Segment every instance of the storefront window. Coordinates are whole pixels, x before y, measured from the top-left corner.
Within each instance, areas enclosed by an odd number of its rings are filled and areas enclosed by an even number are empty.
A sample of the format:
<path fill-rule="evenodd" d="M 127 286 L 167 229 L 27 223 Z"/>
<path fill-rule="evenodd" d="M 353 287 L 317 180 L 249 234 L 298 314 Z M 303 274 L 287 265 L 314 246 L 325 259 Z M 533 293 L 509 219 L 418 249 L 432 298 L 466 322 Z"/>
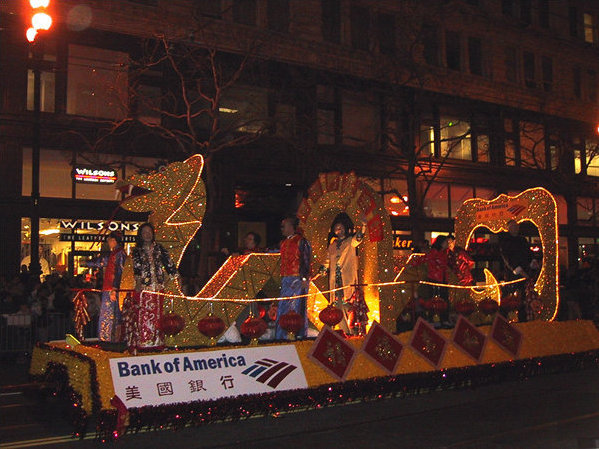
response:
<path fill-rule="evenodd" d="M 385 179 L 383 182 L 384 187 L 383 188 L 385 192 L 384 199 L 385 207 L 388 213 L 392 216 L 409 216 L 409 208 L 407 203 L 408 199 L 407 184 L 406 180 L 400 179 Z"/>
<path fill-rule="evenodd" d="M 459 208 L 460 208 L 465 201 L 474 197 L 474 192 L 472 187 L 468 186 L 450 185 L 451 201 L 451 216 L 455 217 Z"/>
<path fill-rule="evenodd" d="M 84 266 L 84 262 L 90 258 L 95 257 L 101 252 L 109 250 L 103 240 L 110 231 L 120 231 L 124 234 L 126 252 L 130 254 L 140 222 L 105 221 L 41 218 L 39 230 L 40 236 L 40 260 L 44 276 L 54 272 L 63 273 L 67 272 L 74 275 L 83 274 L 92 274 L 94 271 Z M 28 265 L 30 261 L 31 242 L 30 229 L 30 218 L 21 218 L 21 265 Z"/>
<path fill-rule="evenodd" d="M 560 225 L 564 225 L 568 224 L 567 203 L 564 197 L 560 195 L 555 195 L 558 211 L 558 224 Z"/>
<path fill-rule="evenodd" d="M 426 195 L 424 202 L 424 212 L 427 217 L 442 217 L 446 218 L 449 217 L 448 190 L 447 184 L 437 183 L 432 183 Z"/>
<path fill-rule="evenodd" d="M 40 194 L 42 197 L 63 198 L 72 198 L 72 179 L 71 175 L 72 165 L 71 166 L 72 153 L 66 151 L 54 150 L 46 150 L 44 149 L 40 151 Z M 30 196 L 32 189 L 32 155 L 31 148 L 23 148 L 22 196 Z"/>
<path fill-rule="evenodd" d="M 585 225 L 594 226 L 595 222 L 594 201 L 593 198 L 577 198 L 577 219 L 579 225 Z"/>
<path fill-rule="evenodd" d="M 475 190 L 475 197 L 487 200 L 491 200 L 497 196 L 496 191 L 493 189 L 486 188 L 482 187 L 476 187 Z"/>
<path fill-rule="evenodd" d="M 67 113 L 92 117 L 97 117 L 115 119 L 120 119 L 126 116 L 128 112 L 128 57 L 127 53 L 79 45 L 69 45 L 68 73 L 67 86 Z"/>
<path fill-rule="evenodd" d="M 40 193 L 41 197 L 62 198 L 73 198 L 73 189 L 76 199 L 114 201 L 120 199 L 116 196 L 114 184 L 92 183 L 75 183 L 72 174 L 73 170 L 72 153 L 67 151 L 42 149 L 40 153 Z M 138 157 L 124 157 L 113 154 L 91 153 L 78 153 L 75 161 L 76 167 L 87 167 L 114 170 L 118 181 L 124 179 L 130 175 L 152 171 L 168 163 L 162 159 Z M 22 196 L 31 196 L 31 148 L 23 148 Z"/>

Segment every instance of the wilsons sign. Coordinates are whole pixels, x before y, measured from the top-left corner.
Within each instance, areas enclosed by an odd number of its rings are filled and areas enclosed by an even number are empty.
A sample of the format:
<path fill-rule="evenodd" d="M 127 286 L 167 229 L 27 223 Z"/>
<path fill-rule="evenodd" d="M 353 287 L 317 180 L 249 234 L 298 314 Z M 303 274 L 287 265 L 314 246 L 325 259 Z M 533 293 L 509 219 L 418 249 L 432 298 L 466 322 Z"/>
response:
<path fill-rule="evenodd" d="M 72 172 L 72 176 L 75 182 L 90 184 L 114 184 L 118 178 L 116 170 L 109 168 L 104 168 L 81 166 L 75 166 Z"/>

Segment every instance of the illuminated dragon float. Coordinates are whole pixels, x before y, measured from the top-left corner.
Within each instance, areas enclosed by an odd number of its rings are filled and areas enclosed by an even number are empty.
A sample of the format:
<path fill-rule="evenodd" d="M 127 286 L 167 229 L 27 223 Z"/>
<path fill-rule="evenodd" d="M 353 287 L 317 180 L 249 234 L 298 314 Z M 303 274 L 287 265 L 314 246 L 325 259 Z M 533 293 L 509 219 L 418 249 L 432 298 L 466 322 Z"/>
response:
<path fill-rule="evenodd" d="M 301 227 L 313 247 L 313 273 L 326 260 L 327 240 L 330 224 L 338 213 L 345 212 L 357 223 L 361 217 L 367 217 L 367 238 L 360 248 L 360 271 L 371 324 L 374 319 L 390 330 L 394 330 L 396 318 L 414 294 L 410 283 L 423 279 L 417 268 L 409 265 L 408 260 L 394 257 L 391 224 L 380 195 L 353 173 L 342 174 L 335 172 L 320 175 L 310 188 L 298 211 Z M 141 193 L 123 200 L 120 207 L 131 212 L 150 212 L 149 221 L 155 226 L 156 238 L 170 253 L 179 267 L 185 250 L 201 226 L 206 208 L 206 188 L 202 180 L 203 160 L 202 155 L 195 155 L 182 162 L 171 163 L 159 171 L 131 176 L 126 181 Z M 210 311 L 230 326 L 246 306 L 242 301 L 254 299 L 259 294 L 274 298 L 278 295 L 280 283 L 278 254 L 257 254 L 231 256 L 194 298 L 185 298 L 178 283 L 171 281 L 166 285 L 165 308 L 181 315 L 186 323 L 184 330 L 174 337 L 171 345 L 197 345 L 206 344 L 210 341 L 197 330 L 197 322 Z M 493 233 L 505 230 L 508 219 L 529 220 L 539 225 L 544 250 L 543 271 L 536 286 L 543 306 L 541 319 L 552 319 L 557 308 L 556 273 L 557 238 L 554 226 L 556 214 L 554 198 L 545 189 L 531 189 L 516 197 L 501 196 L 492 201 L 476 199 L 467 201 L 457 214 L 456 229 L 458 244 L 466 247 L 474 230 L 480 226 L 488 226 Z M 317 315 L 327 304 L 327 299 L 321 292 L 327 289 L 327 279 L 321 278 L 311 283 L 308 304 L 308 318 L 317 329 L 322 327 Z M 477 290 L 468 290 L 473 301 L 480 301 L 484 296 L 500 300 L 499 287 L 490 286 Z M 134 286 L 130 260 L 125 268 L 122 289 Z M 496 211 L 503 208 L 507 211 L 505 215 L 488 217 L 480 212 L 488 209 Z M 513 202 L 526 202 L 526 207 L 509 209 Z M 492 274 L 486 273 L 487 286 L 496 282 Z M 513 217 L 508 210 L 517 210 L 519 216 Z"/>

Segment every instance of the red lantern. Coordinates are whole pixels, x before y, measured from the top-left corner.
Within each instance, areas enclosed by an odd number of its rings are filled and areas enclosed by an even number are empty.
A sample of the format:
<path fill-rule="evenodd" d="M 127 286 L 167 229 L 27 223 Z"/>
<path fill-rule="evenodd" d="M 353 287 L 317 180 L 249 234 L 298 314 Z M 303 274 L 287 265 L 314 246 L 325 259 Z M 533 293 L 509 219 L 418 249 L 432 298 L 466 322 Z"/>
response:
<path fill-rule="evenodd" d="M 224 321 L 220 318 L 215 316 L 210 313 L 202 319 L 197 323 L 198 329 L 202 334 L 210 338 L 210 345 L 213 346 L 216 344 L 216 339 L 225 329 L 225 325 Z"/>
<path fill-rule="evenodd" d="M 267 329 L 267 325 L 265 321 L 259 318 L 253 316 L 249 316 L 240 326 L 240 330 L 243 335 L 251 339 L 251 345 L 257 345 L 259 337 L 265 333 Z"/>
<path fill-rule="evenodd" d="M 438 296 L 435 296 L 425 303 L 425 308 L 433 313 L 433 321 L 438 323 L 440 320 L 440 314 L 447 310 L 448 306 L 447 302 L 442 298 Z"/>
<path fill-rule="evenodd" d="M 304 319 L 301 315 L 294 311 L 289 311 L 280 317 L 279 322 L 280 327 L 289 333 L 289 339 L 294 340 L 296 335 L 303 327 L 304 323 Z"/>
<path fill-rule="evenodd" d="M 466 301 L 461 301 L 457 303 L 456 303 L 454 307 L 455 311 L 458 313 L 463 315 L 467 317 L 468 316 L 472 314 L 475 310 L 475 306 L 472 302 Z"/>
<path fill-rule="evenodd" d="M 495 301 L 490 298 L 485 298 L 481 301 L 480 301 L 478 306 L 480 311 L 485 315 L 489 316 L 495 314 L 497 311 L 499 307 L 496 301 Z"/>
<path fill-rule="evenodd" d="M 447 310 L 448 306 L 447 302 L 442 298 L 438 296 L 431 298 L 430 304 L 430 308 L 435 314 L 439 314 Z"/>
<path fill-rule="evenodd" d="M 164 334 L 168 336 L 172 336 L 176 335 L 184 329 L 185 325 L 185 320 L 179 315 L 175 313 L 167 313 L 160 318 L 158 322 L 158 327 Z"/>
<path fill-rule="evenodd" d="M 319 317 L 320 321 L 327 325 L 332 327 L 338 324 L 343 318 L 343 313 L 340 309 L 336 307 L 330 304 L 319 313 Z"/>

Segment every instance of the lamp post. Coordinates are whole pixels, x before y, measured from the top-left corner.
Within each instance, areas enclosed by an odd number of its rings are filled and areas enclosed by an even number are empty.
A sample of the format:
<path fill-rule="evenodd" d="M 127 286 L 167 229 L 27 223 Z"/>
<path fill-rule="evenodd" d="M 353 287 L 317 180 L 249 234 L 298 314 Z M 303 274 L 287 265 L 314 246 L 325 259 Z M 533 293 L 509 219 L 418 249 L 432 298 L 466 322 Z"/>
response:
<path fill-rule="evenodd" d="M 39 253 L 39 203 L 40 195 L 39 186 L 40 164 L 41 104 L 41 64 L 43 56 L 43 49 L 39 41 L 40 31 L 47 31 L 52 23 L 52 18 L 46 13 L 46 9 L 49 5 L 49 0 L 30 0 L 32 11 L 31 27 L 26 31 L 26 36 L 31 45 L 33 61 L 34 87 L 34 105 L 32 129 L 32 177 L 31 210 L 30 218 L 31 222 L 30 273 L 35 279 L 39 279 L 41 272 Z"/>

